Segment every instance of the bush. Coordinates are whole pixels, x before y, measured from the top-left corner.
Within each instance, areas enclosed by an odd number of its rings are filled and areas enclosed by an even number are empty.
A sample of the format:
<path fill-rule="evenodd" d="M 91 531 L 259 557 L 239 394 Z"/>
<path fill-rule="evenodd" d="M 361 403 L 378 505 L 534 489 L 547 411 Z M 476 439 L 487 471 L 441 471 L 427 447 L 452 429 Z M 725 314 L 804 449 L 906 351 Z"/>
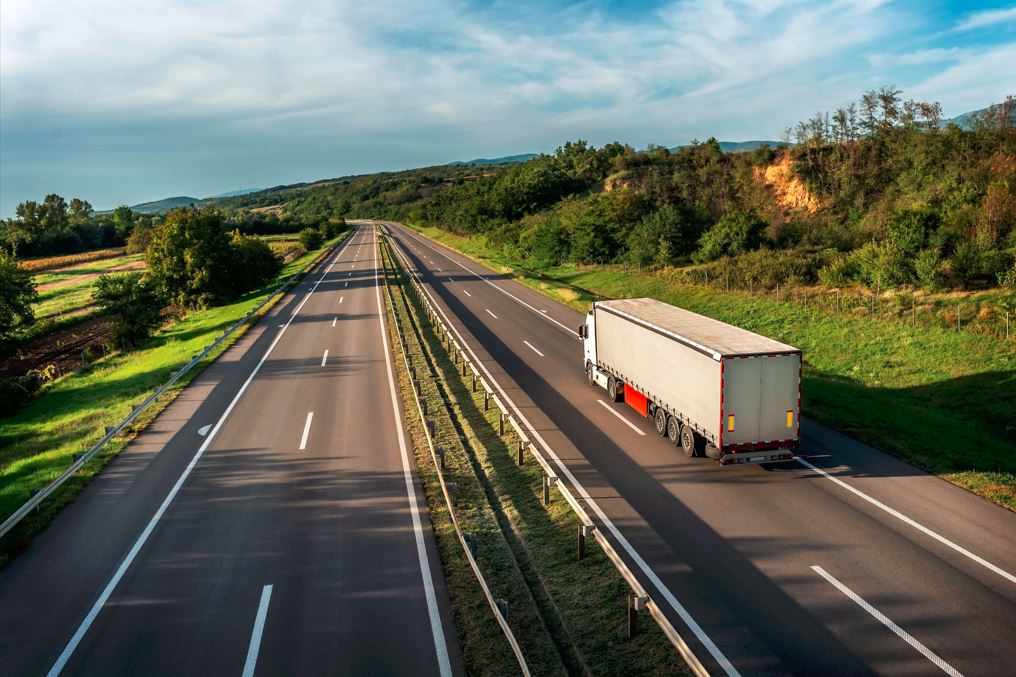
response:
<path fill-rule="evenodd" d="M 910 259 L 891 242 L 872 242 L 853 252 L 851 256 L 857 267 L 857 280 L 871 288 L 882 289 L 893 289 L 907 284 L 914 279 Z"/>
<path fill-rule="evenodd" d="M 153 284 L 140 272 L 102 275 L 98 278 L 93 289 L 93 300 L 105 313 L 111 316 L 114 340 L 124 348 L 136 346 L 149 337 L 161 321 L 162 302 Z"/>
<path fill-rule="evenodd" d="M 906 210 L 896 214 L 888 225 L 888 240 L 897 250 L 905 254 L 915 254 L 925 246 L 929 236 L 937 230 L 939 226 L 938 216 L 930 212 L 915 210 Z"/>
<path fill-rule="evenodd" d="M 627 239 L 628 257 L 631 262 L 637 265 L 653 264 L 662 266 L 671 264 L 692 252 L 697 242 L 700 231 L 697 224 L 676 208 L 670 205 L 666 205 L 640 221 L 630 232 Z"/>
<path fill-rule="evenodd" d="M 154 229 L 153 225 L 145 224 L 136 224 L 126 241 L 126 254 L 135 254 L 144 253 L 147 249 L 152 240 Z"/>
<path fill-rule="evenodd" d="M 529 254 L 534 263 L 545 266 L 561 265 L 571 248 L 569 234 L 555 218 L 541 222 L 522 235 L 529 246 Z"/>
<path fill-rule="evenodd" d="M 307 252 L 319 249 L 323 243 L 323 238 L 321 233 L 319 230 L 312 228 L 305 228 L 299 232 L 298 239 Z"/>
<path fill-rule="evenodd" d="M 10 416 L 26 406 L 28 402 L 36 396 L 41 388 L 43 379 L 38 371 L 34 370 L 25 375 L 12 377 L 0 377 L 0 417 Z"/>
<path fill-rule="evenodd" d="M 824 285 L 830 287 L 842 287 L 847 286 L 857 281 L 859 276 L 859 268 L 855 258 L 847 255 L 840 255 L 818 271 L 818 279 Z"/>
<path fill-rule="evenodd" d="M 1006 252 L 992 247 L 987 240 L 966 240 L 958 244 L 950 261 L 952 274 L 958 283 L 967 288 L 974 286 L 987 286 L 997 282 L 1000 274 L 1004 276 L 1013 257 Z"/>
<path fill-rule="evenodd" d="M 0 246 L 0 339 L 6 338 L 19 328 L 34 321 L 34 313 L 32 305 L 39 298 L 30 272 L 21 268 L 15 255 Z"/>
<path fill-rule="evenodd" d="M 257 237 L 246 236 L 237 231 L 233 235 L 231 242 L 234 253 L 233 263 L 234 271 L 232 278 L 235 285 L 234 294 L 238 296 L 249 291 L 260 287 L 273 278 L 281 271 L 283 264 L 282 260 L 273 250 L 268 243 Z"/>
<path fill-rule="evenodd" d="M 930 248 L 919 251 L 914 260 L 914 267 L 917 280 L 922 288 L 929 291 L 937 291 L 942 288 L 944 281 L 944 265 L 938 248 Z"/>
<path fill-rule="evenodd" d="M 762 233 L 766 226 L 765 222 L 751 212 L 731 211 L 723 215 L 699 240 L 700 248 L 695 257 L 702 262 L 714 260 L 724 255 L 735 256 L 758 248 L 762 241 Z"/>

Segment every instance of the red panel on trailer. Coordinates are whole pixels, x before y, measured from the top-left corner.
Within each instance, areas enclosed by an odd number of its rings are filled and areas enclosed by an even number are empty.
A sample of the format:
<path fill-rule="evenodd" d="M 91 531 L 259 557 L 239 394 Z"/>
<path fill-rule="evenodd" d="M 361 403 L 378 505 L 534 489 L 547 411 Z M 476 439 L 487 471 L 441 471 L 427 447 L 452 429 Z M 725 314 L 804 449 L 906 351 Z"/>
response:
<path fill-rule="evenodd" d="M 629 384 L 625 383 L 624 388 L 624 399 L 632 408 L 644 417 L 648 417 L 648 402 L 646 396 L 634 389 Z"/>

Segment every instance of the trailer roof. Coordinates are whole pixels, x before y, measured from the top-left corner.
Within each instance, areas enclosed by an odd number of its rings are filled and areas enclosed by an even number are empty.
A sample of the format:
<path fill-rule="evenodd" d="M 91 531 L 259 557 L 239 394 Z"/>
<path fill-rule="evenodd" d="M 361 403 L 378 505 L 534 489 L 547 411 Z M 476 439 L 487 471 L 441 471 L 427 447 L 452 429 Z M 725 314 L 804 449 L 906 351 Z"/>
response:
<path fill-rule="evenodd" d="M 622 316 L 672 337 L 718 359 L 722 357 L 793 352 L 801 352 L 796 348 L 744 329 L 650 298 L 597 301 L 596 306 L 612 313 Z"/>

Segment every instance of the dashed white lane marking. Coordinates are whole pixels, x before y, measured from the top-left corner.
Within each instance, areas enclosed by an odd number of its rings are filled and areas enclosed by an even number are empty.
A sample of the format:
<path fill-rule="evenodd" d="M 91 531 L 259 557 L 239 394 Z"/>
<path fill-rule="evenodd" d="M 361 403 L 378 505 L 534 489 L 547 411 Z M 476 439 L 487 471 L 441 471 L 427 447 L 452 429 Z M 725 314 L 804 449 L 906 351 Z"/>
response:
<path fill-rule="evenodd" d="M 246 659 L 242 675 L 245 677 L 253 677 L 270 601 L 273 588 L 273 585 L 269 584 L 264 586 L 257 612 Z"/>
<path fill-rule="evenodd" d="M 333 327 L 335 327 L 337 322 L 337 317 L 333 317 L 333 321 L 331 325 Z"/>
<path fill-rule="evenodd" d="M 324 352 L 322 359 L 321 364 L 322 367 L 326 366 L 327 359 L 328 357 L 329 351 L 327 348 Z"/>
<path fill-rule="evenodd" d="M 344 283 L 344 287 L 348 287 L 348 283 L 349 285 L 348 281 Z"/>
<path fill-rule="evenodd" d="M 472 296 L 467 290 L 463 290 L 463 294 L 464 292 L 467 296 L 472 297 Z"/>
<path fill-rule="evenodd" d="M 868 502 L 916 529 L 965 556 L 1011 582 L 1016 583 L 1016 576 L 984 559 L 885 504 L 853 487 L 800 457 L 795 460 Z"/>
<path fill-rule="evenodd" d="M 618 412 L 613 409 L 609 404 L 602 400 L 596 400 L 606 409 L 642 437 L 645 433 L 625 418 Z"/>
<path fill-rule="evenodd" d="M 307 444 L 313 418 L 313 412 L 308 412 L 299 448 L 301 450 L 305 450 Z"/>
<path fill-rule="evenodd" d="M 529 342 L 527 340 L 523 340 L 523 343 L 541 357 L 544 357 L 544 354 L 536 348 Z"/>
<path fill-rule="evenodd" d="M 344 296 L 340 296 L 339 304 L 343 303 Z"/>
<path fill-rule="evenodd" d="M 492 312 L 488 309 L 485 309 L 485 311 L 495 319 L 498 319 L 498 316 L 497 316 Z"/>
<path fill-rule="evenodd" d="M 891 620 L 880 611 L 871 605 L 840 581 L 828 573 L 821 566 L 813 565 L 812 569 L 851 600 L 905 641 L 930 661 L 947 674 L 953 677 L 962 677 L 961 673 L 954 668 Z"/>
<path fill-rule="evenodd" d="M 202 437 L 206 436 L 209 431 L 213 426 L 213 424 L 209 424 L 199 428 L 197 432 Z"/>

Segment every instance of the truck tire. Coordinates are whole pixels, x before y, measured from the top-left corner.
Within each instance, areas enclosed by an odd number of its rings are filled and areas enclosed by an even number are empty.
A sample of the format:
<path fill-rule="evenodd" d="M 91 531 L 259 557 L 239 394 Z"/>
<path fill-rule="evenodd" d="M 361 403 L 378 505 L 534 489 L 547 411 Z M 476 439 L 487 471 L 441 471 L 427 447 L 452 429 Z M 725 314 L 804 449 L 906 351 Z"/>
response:
<path fill-rule="evenodd" d="M 587 363 L 585 373 L 586 371 L 586 378 L 588 385 L 593 386 L 595 385 L 595 379 L 594 374 L 593 367 L 591 363 Z"/>
<path fill-rule="evenodd" d="M 656 407 L 654 418 L 654 423 L 657 431 L 660 436 L 665 436 L 667 433 L 667 416 L 665 411 L 661 407 Z"/>
<path fill-rule="evenodd" d="M 680 425 L 678 421 L 675 417 L 669 417 L 667 424 L 667 438 L 676 446 L 680 446 Z"/>
<path fill-rule="evenodd" d="M 687 457 L 695 457 L 697 454 L 697 448 L 698 446 L 695 433 L 691 428 L 691 427 L 685 424 L 681 427 L 680 438 L 680 445 L 682 450 Z"/>
<path fill-rule="evenodd" d="M 612 376 L 608 378 L 608 386 L 607 390 L 610 395 L 613 402 L 619 402 L 623 401 L 623 395 L 619 394 L 618 381 Z"/>

